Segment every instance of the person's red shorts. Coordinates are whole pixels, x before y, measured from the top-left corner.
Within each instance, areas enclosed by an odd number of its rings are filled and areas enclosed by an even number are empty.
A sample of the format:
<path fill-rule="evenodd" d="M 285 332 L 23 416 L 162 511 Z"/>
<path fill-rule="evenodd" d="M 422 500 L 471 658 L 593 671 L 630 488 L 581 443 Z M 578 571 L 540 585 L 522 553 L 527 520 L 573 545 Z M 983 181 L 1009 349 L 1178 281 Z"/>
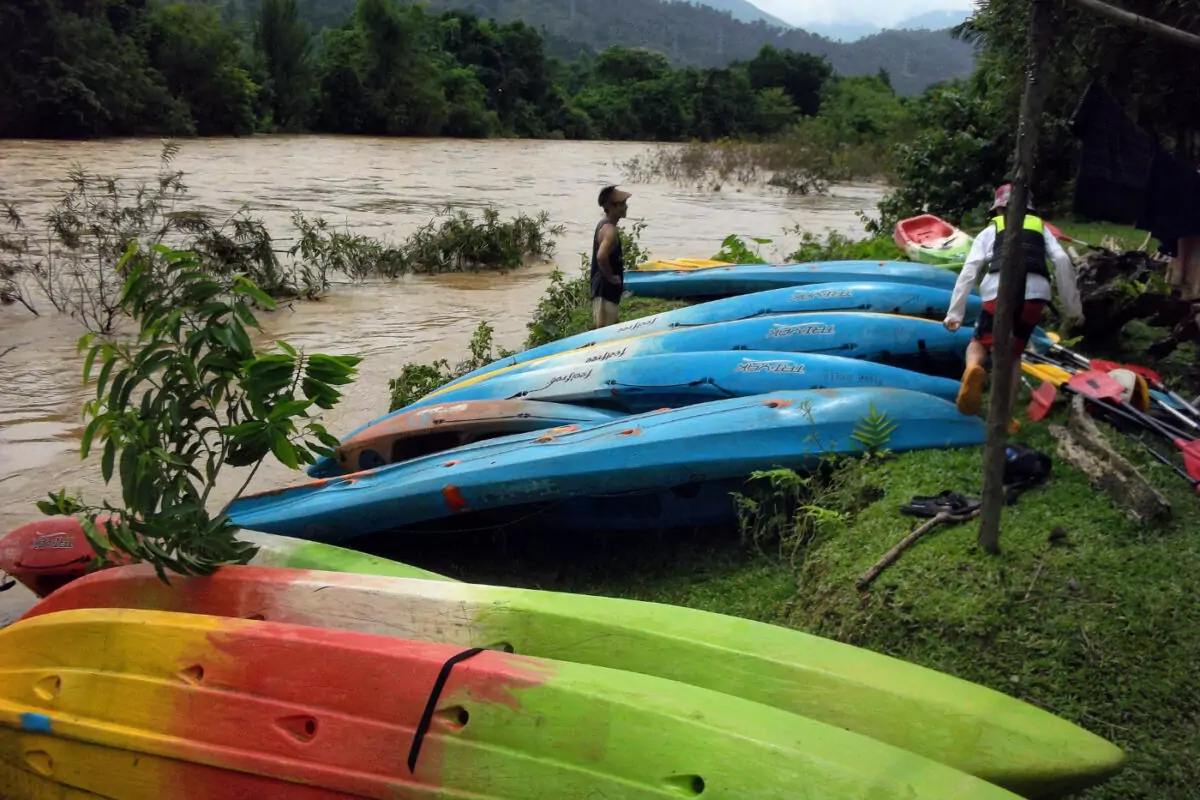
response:
<path fill-rule="evenodd" d="M 1043 300 L 1025 300 L 1014 319 L 1013 326 L 1013 338 L 1014 352 L 1019 353 L 1025 349 L 1034 329 L 1040 322 L 1048 302 Z M 990 350 L 993 345 L 993 332 L 996 301 L 984 301 L 981 313 L 975 327 L 974 337 Z"/>

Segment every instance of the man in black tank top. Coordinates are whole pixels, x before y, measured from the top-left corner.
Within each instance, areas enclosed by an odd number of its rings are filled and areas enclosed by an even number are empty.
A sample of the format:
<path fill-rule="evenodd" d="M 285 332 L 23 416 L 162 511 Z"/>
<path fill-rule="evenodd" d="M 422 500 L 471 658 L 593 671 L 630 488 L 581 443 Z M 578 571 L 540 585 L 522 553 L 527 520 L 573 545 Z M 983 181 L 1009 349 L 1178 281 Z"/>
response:
<path fill-rule="evenodd" d="M 590 273 L 590 289 L 593 309 L 593 328 L 615 324 L 618 320 L 619 305 L 623 290 L 623 276 L 624 272 L 623 251 L 617 225 L 627 215 L 627 201 L 632 195 L 609 185 L 600 192 L 598 201 L 606 216 L 596 226 L 593 237 Z"/>

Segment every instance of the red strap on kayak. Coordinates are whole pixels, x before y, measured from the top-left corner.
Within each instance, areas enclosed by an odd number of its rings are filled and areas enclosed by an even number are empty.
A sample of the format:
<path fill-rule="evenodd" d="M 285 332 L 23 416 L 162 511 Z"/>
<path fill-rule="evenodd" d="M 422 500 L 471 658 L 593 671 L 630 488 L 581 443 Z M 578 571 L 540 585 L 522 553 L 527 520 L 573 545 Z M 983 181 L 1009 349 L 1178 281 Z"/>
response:
<path fill-rule="evenodd" d="M 407 762 L 410 772 L 413 773 L 423 741 L 428 731 L 438 700 L 446 682 L 454 666 L 483 652 L 485 648 L 473 648 L 454 655 L 444 663 L 433 686 L 425 708 L 414 735 Z"/>

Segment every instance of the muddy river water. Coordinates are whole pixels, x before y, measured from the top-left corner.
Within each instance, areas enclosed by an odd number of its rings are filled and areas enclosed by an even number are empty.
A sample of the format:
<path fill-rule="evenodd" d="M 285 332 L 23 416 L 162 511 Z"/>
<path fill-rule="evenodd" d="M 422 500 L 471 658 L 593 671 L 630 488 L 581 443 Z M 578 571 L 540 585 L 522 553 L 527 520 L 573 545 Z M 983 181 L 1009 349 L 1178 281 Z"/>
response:
<path fill-rule="evenodd" d="M 710 257 L 731 232 L 774 239 L 762 252 L 769 260 L 782 260 L 798 238 L 782 231 L 798 224 L 810 232 L 857 231 L 856 210 L 874 208 L 881 187 L 867 185 L 837 186 L 823 197 L 789 197 L 768 188 L 724 186 L 718 191 L 668 183 L 630 183 L 620 165 L 653 146 L 640 143 L 428 140 L 309 136 L 273 136 L 184 141 L 174 165 L 185 172 L 189 206 L 227 214 L 248 203 L 286 248 L 293 233 L 290 219 L 293 208 L 371 236 L 399 241 L 447 206 L 475 209 L 494 205 L 504 217 L 544 210 L 565 229 L 554 258 L 563 269 L 575 271 L 599 214 L 595 198 L 603 184 L 619 182 L 633 194 L 628 222 L 645 220 L 643 243 L 655 257 Z M 474 328 L 483 319 L 494 325 L 498 344 L 517 348 L 554 264 L 546 262 L 507 274 L 458 274 L 362 285 L 338 284 L 321 302 L 299 302 L 264 317 L 264 344 L 276 337 L 313 351 L 364 356 L 357 379 L 338 407 L 324 415 L 327 428 L 338 436 L 387 411 L 387 383 L 407 361 L 459 360 Z M 103 486 L 96 458 L 79 459 L 80 407 L 90 391 L 80 381 L 82 361 L 74 349 L 83 327 L 38 301 L 39 318 L 17 305 L 0 306 L 0 534 L 40 516 L 33 502 L 62 486 L 93 501 L 119 497 L 119 485 Z M 75 161 L 89 171 L 136 179 L 153 176 L 161 143 L 151 138 L 82 142 L 0 141 L 0 197 L 16 204 L 36 230 L 38 219 L 65 189 L 65 173 Z M 303 479 L 274 461 L 261 467 L 248 490 L 269 489 Z M 221 505 L 245 478 L 229 470 L 216 503 Z M 4 595 L 0 595 L 0 626 L 4 621 Z"/>

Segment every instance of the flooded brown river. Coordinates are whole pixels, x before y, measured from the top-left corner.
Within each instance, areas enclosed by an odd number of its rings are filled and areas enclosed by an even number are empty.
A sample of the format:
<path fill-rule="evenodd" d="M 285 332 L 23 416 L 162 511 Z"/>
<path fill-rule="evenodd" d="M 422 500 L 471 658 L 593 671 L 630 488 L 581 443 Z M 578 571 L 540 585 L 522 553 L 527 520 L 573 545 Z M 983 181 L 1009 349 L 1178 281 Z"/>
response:
<path fill-rule="evenodd" d="M 620 164 L 650 148 L 651 144 L 592 142 L 420 140 L 311 136 L 276 136 L 185 141 L 174 165 L 185 172 L 190 206 L 227 214 L 248 203 L 280 240 L 294 235 L 290 220 L 293 208 L 371 236 L 399 241 L 448 205 L 471 209 L 494 205 L 503 216 L 547 210 L 552 222 L 566 226 L 555 256 L 559 266 L 574 272 L 599 214 L 594 197 L 603 184 L 617 182 L 633 193 L 627 224 L 644 219 L 643 242 L 655 257 L 710 257 L 731 232 L 774 239 L 762 252 L 770 260 L 782 260 L 796 242 L 782 230 L 798 224 L 813 232 L 857 230 L 856 210 L 873 208 L 882 191 L 877 186 L 840 186 L 823 197 L 788 197 L 775 190 L 727 187 L 717 192 L 666 183 L 637 184 L 625 181 Z M 407 361 L 459 360 L 474 328 L 483 319 L 495 326 L 498 344 L 517 348 L 554 265 L 540 264 L 506 275 L 478 274 L 410 278 L 367 285 L 340 284 L 321 302 L 299 302 L 262 318 L 268 335 L 316 351 L 364 356 L 359 375 L 344 399 L 323 421 L 338 436 L 387 411 L 387 383 Z M 119 486 L 104 487 L 96 459 L 79 460 L 80 408 L 89 391 L 80 380 L 82 361 L 74 349 L 83 327 L 38 302 L 42 317 L 33 317 L 18 305 L 0 306 L 0 534 L 40 516 L 33 502 L 62 486 L 93 501 L 119 498 Z M 139 178 L 153 175 L 161 145 L 157 140 L 132 139 L 88 142 L 0 141 L 0 198 L 14 202 L 33 223 L 64 190 L 66 170 L 76 161 L 89 171 Z M 305 477 L 273 462 L 262 467 L 249 488 L 253 491 L 282 486 Z M 245 478 L 229 472 L 219 507 Z"/>

